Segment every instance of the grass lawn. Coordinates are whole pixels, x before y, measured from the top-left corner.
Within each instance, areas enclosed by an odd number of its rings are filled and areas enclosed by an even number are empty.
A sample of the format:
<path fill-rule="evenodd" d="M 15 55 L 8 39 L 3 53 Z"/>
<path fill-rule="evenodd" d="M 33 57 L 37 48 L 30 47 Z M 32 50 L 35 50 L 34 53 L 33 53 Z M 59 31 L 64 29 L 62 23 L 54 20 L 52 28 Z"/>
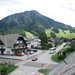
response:
<path fill-rule="evenodd" d="M 58 62 L 58 64 L 61 60 L 61 58 L 60 60 L 58 54 L 54 54 L 53 56 L 52 54 L 52 59 L 54 62 Z"/>
<path fill-rule="evenodd" d="M 48 72 L 50 70 L 46 69 L 39 69 L 38 72 L 40 73 L 44 73 L 44 74 Z"/>
<path fill-rule="evenodd" d="M 62 59 L 60 59 L 58 53 L 55 54 L 51 56 L 53 57 L 51 57 L 53 61 L 58 62 L 62 61 Z M 66 58 L 69 54 L 67 52 L 67 48 L 64 48 L 59 51 L 60 52 L 66 52 Z"/>
<path fill-rule="evenodd" d="M 9 64 L 8 68 L 5 68 L 5 64 L 0 64 L 0 68 L 4 71 L 5 71 L 5 75 L 9 75 L 9 73 L 10 73 L 16 69 L 17 67 L 18 66 L 10 65 Z"/>

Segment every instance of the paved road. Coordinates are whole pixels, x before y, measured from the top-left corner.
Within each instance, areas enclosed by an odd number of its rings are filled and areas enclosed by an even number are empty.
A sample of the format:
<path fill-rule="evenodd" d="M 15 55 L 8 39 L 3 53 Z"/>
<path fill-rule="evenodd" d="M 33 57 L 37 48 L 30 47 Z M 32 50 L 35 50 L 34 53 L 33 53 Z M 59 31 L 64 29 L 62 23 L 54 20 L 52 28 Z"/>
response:
<path fill-rule="evenodd" d="M 32 75 L 30 74 L 34 72 L 37 71 L 38 68 L 26 66 L 20 66 L 20 67 L 10 74 L 11 75 Z"/>
<path fill-rule="evenodd" d="M 63 48 L 66 43 L 64 43 L 56 48 L 56 52 L 57 52 Z"/>
<path fill-rule="evenodd" d="M 35 72 L 40 68 L 42 68 L 41 64 L 44 64 L 44 67 L 47 67 L 52 66 L 50 64 L 54 65 L 52 64 L 58 64 L 54 62 L 51 60 L 51 58 L 52 54 L 49 54 L 49 51 L 42 52 L 41 50 L 41 53 L 36 54 L 30 57 L 28 57 L 28 61 L 27 59 L 26 61 L 24 57 L 24 61 L 21 62 L 17 64 L 19 66 L 18 69 L 17 69 L 9 75 L 30 75 L 34 72 Z M 57 47 L 56 52 L 58 52 L 61 48 L 62 50 L 63 46 L 67 43 L 63 43 L 61 46 Z M 36 56 L 38 59 L 37 61 L 31 61 L 32 58 Z M 48 65 L 49 65 L 50 66 L 48 66 Z"/>
<path fill-rule="evenodd" d="M 23 65 L 25 66 L 35 67 L 38 68 L 42 68 L 47 65 L 47 63 L 43 63 L 43 66 L 41 63 L 35 62 L 28 62 Z"/>

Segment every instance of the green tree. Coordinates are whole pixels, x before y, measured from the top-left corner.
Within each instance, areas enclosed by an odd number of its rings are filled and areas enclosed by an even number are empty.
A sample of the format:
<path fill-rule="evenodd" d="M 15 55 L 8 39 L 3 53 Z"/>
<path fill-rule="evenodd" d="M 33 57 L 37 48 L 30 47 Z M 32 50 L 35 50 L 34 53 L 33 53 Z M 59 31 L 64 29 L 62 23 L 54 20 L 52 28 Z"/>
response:
<path fill-rule="evenodd" d="M 25 37 L 26 37 L 26 34 L 24 30 L 21 35 Z"/>
<path fill-rule="evenodd" d="M 46 49 L 46 47 L 48 43 L 48 41 L 47 36 L 45 32 L 42 32 L 39 36 L 39 37 L 41 41 L 41 45 L 43 49 Z"/>
<path fill-rule="evenodd" d="M 75 41 L 74 41 L 72 42 L 71 42 L 69 51 L 72 52 L 74 52 L 75 50 Z"/>
<path fill-rule="evenodd" d="M 55 33 L 52 32 L 50 33 L 51 37 L 56 38 L 56 37 Z"/>
<path fill-rule="evenodd" d="M 52 31 L 56 33 L 59 33 L 59 29 L 55 28 L 53 28 Z"/>

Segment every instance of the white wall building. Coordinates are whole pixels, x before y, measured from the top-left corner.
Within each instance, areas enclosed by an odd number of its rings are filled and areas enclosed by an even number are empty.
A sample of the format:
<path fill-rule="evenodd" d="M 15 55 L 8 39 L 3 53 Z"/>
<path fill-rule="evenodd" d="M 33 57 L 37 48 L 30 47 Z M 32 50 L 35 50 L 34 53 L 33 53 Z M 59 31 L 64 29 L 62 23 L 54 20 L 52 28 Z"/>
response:
<path fill-rule="evenodd" d="M 41 45 L 41 41 L 38 37 L 34 36 L 30 38 L 28 38 L 28 43 L 27 41 L 28 45 L 27 43 L 28 48 L 32 47 L 36 48 L 35 47 L 39 48 Z"/>

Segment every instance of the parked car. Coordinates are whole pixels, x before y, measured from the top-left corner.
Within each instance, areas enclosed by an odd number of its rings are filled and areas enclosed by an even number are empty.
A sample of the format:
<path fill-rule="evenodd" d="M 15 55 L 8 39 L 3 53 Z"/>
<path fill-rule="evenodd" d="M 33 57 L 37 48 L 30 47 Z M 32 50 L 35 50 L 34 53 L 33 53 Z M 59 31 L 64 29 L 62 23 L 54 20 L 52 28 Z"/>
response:
<path fill-rule="evenodd" d="M 35 61 L 39 59 L 36 57 L 31 59 L 33 61 Z"/>
<path fill-rule="evenodd" d="M 32 49 L 33 52 L 37 52 L 37 50 L 36 49 Z"/>
<path fill-rule="evenodd" d="M 52 54 L 56 52 L 56 50 L 55 52 L 56 47 L 51 48 L 49 49 L 49 53 Z"/>
<path fill-rule="evenodd" d="M 62 47 L 66 47 L 68 45 L 66 44 Z"/>
<path fill-rule="evenodd" d="M 22 53 L 17 53 L 16 56 L 24 56 L 26 54 Z"/>
<path fill-rule="evenodd" d="M 32 54 L 35 52 L 31 51 L 28 53 Z"/>
<path fill-rule="evenodd" d="M 53 47 L 48 50 L 56 50 L 56 47 Z"/>
<path fill-rule="evenodd" d="M 52 50 L 48 53 L 52 54 L 56 52 L 57 51 Z"/>

